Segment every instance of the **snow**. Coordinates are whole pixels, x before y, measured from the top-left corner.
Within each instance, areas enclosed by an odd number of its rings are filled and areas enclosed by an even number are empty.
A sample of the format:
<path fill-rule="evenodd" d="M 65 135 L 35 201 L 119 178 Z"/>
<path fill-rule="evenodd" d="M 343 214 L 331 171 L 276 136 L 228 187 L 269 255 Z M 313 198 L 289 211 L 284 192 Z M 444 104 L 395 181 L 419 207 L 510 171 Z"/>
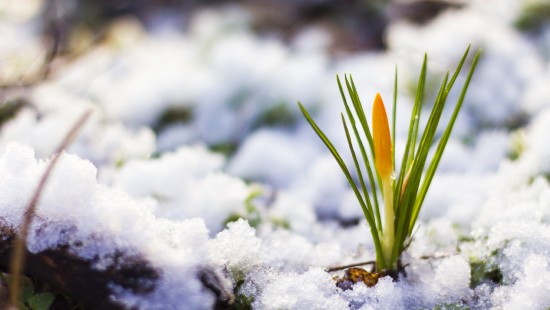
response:
<path fill-rule="evenodd" d="M 257 301 L 252 305 L 256 308 L 271 309 L 347 309 L 347 303 L 336 296 L 336 289 L 330 276 L 322 270 L 313 268 L 302 274 L 291 273 L 287 275 L 267 275 L 269 283 L 263 290 Z"/>
<path fill-rule="evenodd" d="M 219 170 L 223 164 L 223 156 L 211 153 L 203 146 L 198 145 L 194 147 L 183 147 L 172 153 L 167 152 L 157 159 L 138 159 L 130 161 L 110 175 L 111 180 L 109 181 L 114 188 L 118 188 L 137 198 L 152 199 L 157 203 L 155 214 L 159 217 L 173 219 L 183 219 L 191 217 L 202 217 L 211 232 L 216 232 L 222 229 L 224 220 L 233 212 L 238 212 L 244 208 L 244 202 L 250 191 L 245 183 L 241 180 L 223 173 Z"/>
<path fill-rule="evenodd" d="M 255 229 L 251 228 L 245 220 L 240 219 L 236 222 L 229 223 L 227 229 L 218 233 L 215 238 L 210 240 L 208 244 L 209 250 L 209 259 L 218 265 L 226 266 L 237 280 L 241 280 L 244 275 L 255 269 L 264 262 L 258 259 L 261 255 L 262 240 L 255 236 Z"/>
<path fill-rule="evenodd" d="M 249 12 L 236 8 L 203 10 L 190 18 L 187 30 L 147 30 L 136 19 L 121 19 L 109 26 L 107 40 L 71 60 L 65 59 L 55 66 L 50 77 L 21 92 L 7 93 L 7 98 L 18 96 L 29 102 L 0 127 L 0 224 L 18 231 L 22 215 L 54 151 L 72 125 L 85 110 L 92 109 L 92 116 L 61 158 L 45 188 L 28 239 L 28 249 L 34 253 L 63 247 L 101 271 L 116 265 L 112 257 L 116 251 L 145 260 L 159 275 L 150 294 L 140 295 L 115 284 L 110 287 L 113 299 L 129 308 L 150 309 L 211 309 L 216 298 L 199 279 L 200 271 L 214 272 L 229 291 L 247 299 L 254 309 L 409 309 L 413 308 L 538 309 L 550 308 L 550 234 L 550 148 L 547 141 L 550 123 L 548 24 L 537 34 L 525 35 L 513 26 L 521 11 L 523 1 L 472 1 L 461 9 L 446 11 L 422 27 L 395 20 L 387 26 L 387 51 L 353 53 L 336 57 L 329 52 L 330 36 L 315 27 L 302 31 L 287 44 L 275 36 L 259 36 L 251 29 Z M 434 95 L 433 81 L 458 62 L 467 43 L 484 50 L 466 100 L 419 217 L 418 230 L 403 257 L 407 275 L 395 280 L 383 276 L 374 288 L 358 283 L 345 292 L 336 287 L 333 277 L 343 272 L 328 273 L 325 268 L 375 259 L 374 247 L 362 211 L 335 161 L 302 118 L 295 102 L 301 100 L 347 161 L 351 163 L 338 113 L 344 110 L 333 75 L 351 73 L 366 108 L 378 91 L 388 104 L 392 100 L 394 65 L 399 67 L 396 157 L 401 157 L 418 73 L 424 51 L 429 55 L 427 98 Z M 0 20 L 0 31 L 6 39 L 0 50 L 1 81 L 7 83 L 24 74 L 32 75 L 47 51 L 40 41 L 36 15 L 41 1 L 25 1 L 28 5 L 0 6 L 0 13 L 12 17 Z M 190 117 L 161 125 L 161 116 L 172 109 L 188 111 Z M 269 123 L 265 119 L 274 111 L 283 111 Z M 211 151 L 218 147 L 231 149 L 224 154 Z M 451 93 L 449 100 L 454 102 L 459 94 Z"/>
<path fill-rule="evenodd" d="M 27 245 L 29 250 L 35 253 L 67 245 L 70 252 L 83 259 L 92 261 L 95 269 L 102 270 L 116 263 L 112 258 L 115 251 L 123 251 L 130 255 L 137 253 L 145 258 L 156 268 L 163 271 L 153 294 L 146 299 L 137 297 L 135 293 L 114 289 L 114 298 L 124 303 L 142 308 L 176 308 L 183 300 L 193 307 L 206 309 L 213 301 L 213 295 L 204 293 L 196 274 L 207 252 L 208 231 L 202 219 L 171 220 L 156 218 L 153 213 L 153 205 L 132 199 L 128 194 L 97 183 L 96 178 L 97 169 L 89 162 L 70 154 L 63 154 L 50 179 L 42 195 L 37 208 L 37 213 L 30 231 Z M 20 226 L 22 215 L 40 176 L 49 162 L 48 160 L 37 161 L 31 148 L 11 143 L 0 157 L 0 170 L 3 176 L 0 193 L 3 225 L 14 228 Z M 185 297 L 176 302 L 176 296 L 180 294 Z"/>
<path fill-rule="evenodd" d="M 304 142 L 300 132 L 290 132 L 274 129 L 263 129 L 256 132 L 247 139 L 229 164 L 228 170 L 231 174 L 250 179 L 260 180 L 279 187 L 287 187 L 287 183 L 301 175 L 304 169 L 318 151 L 317 147 L 311 143 Z M 300 148 L 299 154 L 293 151 Z M 254 160 L 261 157 L 261 161 Z"/>
<path fill-rule="evenodd" d="M 517 281 L 512 287 L 503 287 L 497 288 L 493 294 L 492 299 L 495 304 L 502 304 L 504 308 L 512 309 L 524 307 L 528 307 L 534 309 L 538 309 L 546 307 L 550 302 L 549 294 L 550 288 L 544 280 L 550 275 L 550 271 L 546 257 L 537 255 L 530 255 L 527 259 L 523 267 L 521 280 Z"/>

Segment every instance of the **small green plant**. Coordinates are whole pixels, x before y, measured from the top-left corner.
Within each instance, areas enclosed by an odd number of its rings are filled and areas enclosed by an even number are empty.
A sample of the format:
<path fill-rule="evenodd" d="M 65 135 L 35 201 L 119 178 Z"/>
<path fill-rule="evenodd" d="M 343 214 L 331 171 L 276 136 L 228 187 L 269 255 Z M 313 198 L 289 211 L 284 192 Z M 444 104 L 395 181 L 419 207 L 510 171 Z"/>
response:
<path fill-rule="evenodd" d="M 18 309 L 31 310 L 45 310 L 49 309 L 53 302 L 55 298 L 54 293 L 48 292 L 49 288 L 46 285 L 46 290 L 41 292 L 37 292 L 35 285 L 31 279 L 27 277 L 21 277 L 20 283 L 21 287 L 21 293 L 19 297 L 19 302 L 20 303 L 16 304 Z M 9 283 L 10 275 L 0 273 L 0 278 L 3 283 Z"/>
<path fill-rule="evenodd" d="M 501 284 L 503 279 L 503 275 L 501 271 L 496 264 L 491 261 L 472 260 L 474 261 L 470 261 L 470 268 L 471 272 L 470 283 L 470 287 L 474 288 L 480 284 L 485 281 L 489 281 L 494 283 Z"/>
<path fill-rule="evenodd" d="M 427 66 L 427 55 L 425 55 L 416 92 L 416 97 L 411 115 L 407 139 L 398 173 L 395 164 L 395 136 L 397 85 L 397 69 L 395 75 L 391 133 L 383 100 L 378 93 L 375 98 L 372 113 L 372 133 L 352 77 L 345 77 L 345 85 L 352 103 L 350 109 L 341 81 L 337 75 L 337 81 L 344 104 L 348 121 L 342 112 L 341 117 L 348 144 L 360 185 L 356 185 L 350 170 L 335 147 L 315 122 L 302 104 L 298 104 L 305 118 L 330 151 L 338 163 L 352 188 L 367 220 L 374 243 L 376 254 L 376 271 L 391 273 L 400 270 L 399 258 L 411 240 L 414 226 L 425 197 L 441 158 L 466 94 L 467 89 L 481 53 L 476 53 L 454 109 L 430 161 L 428 161 L 429 152 L 436 139 L 436 134 L 440 119 L 449 94 L 464 64 L 470 49 L 468 46 L 453 75 L 449 78 L 449 71 L 445 74 L 424 129 L 420 130 L 420 117 L 423 106 Z M 384 203 L 383 220 L 381 214 L 381 204 L 378 197 L 379 188 Z M 364 167 L 361 167 L 356 151 L 358 145 Z M 355 147 L 350 132 L 350 127 L 357 143 Z M 365 170 L 368 180 L 363 178 Z M 371 152 L 367 154 L 366 145 Z"/>
<path fill-rule="evenodd" d="M 257 228 L 260 224 L 269 222 L 273 227 L 277 227 L 285 229 L 290 229 L 290 223 L 286 219 L 274 216 L 268 216 L 265 211 L 265 208 L 261 208 L 257 203 L 256 199 L 261 198 L 264 194 L 264 189 L 261 187 L 256 185 L 252 185 L 251 190 L 249 194 L 246 198 L 244 202 L 245 209 L 244 212 L 235 212 L 230 214 L 224 221 L 224 226 L 231 222 L 234 222 L 242 218 L 243 219 L 247 220 L 249 225 L 254 228 Z"/>

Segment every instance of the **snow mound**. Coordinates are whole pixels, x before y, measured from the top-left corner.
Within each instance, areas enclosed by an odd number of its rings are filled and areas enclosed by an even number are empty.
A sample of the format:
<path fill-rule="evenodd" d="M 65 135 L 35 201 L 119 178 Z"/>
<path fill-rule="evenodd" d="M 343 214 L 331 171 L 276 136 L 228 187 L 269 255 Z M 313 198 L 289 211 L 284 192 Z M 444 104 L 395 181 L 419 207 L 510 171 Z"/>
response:
<path fill-rule="evenodd" d="M 124 192 L 96 183 L 96 168 L 89 162 L 65 152 L 60 159 L 51 176 L 41 197 L 28 239 L 28 248 L 32 253 L 64 249 L 82 260 L 90 262 L 92 268 L 98 271 L 125 266 L 125 257 L 136 257 L 145 262 L 156 276 L 149 279 L 152 289 L 149 293 L 137 292 L 115 283 L 111 285 L 112 298 L 128 307 L 136 307 L 146 309 L 176 309 L 183 303 L 197 309 L 209 309 L 215 300 L 213 294 L 204 289 L 196 273 L 205 267 L 203 258 L 207 256 L 208 231 L 202 219 L 172 220 L 156 218 L 154 214 L 154 204 L 135 200 Z M 32 149 L 11 142 L 0 156 L 0 172 L 3 176 L 0 182 L 0 204 L 1 224 L 16 231 L 20 227 L 23 213 L 40 177 L 50 160 L 36 160 Z"/>

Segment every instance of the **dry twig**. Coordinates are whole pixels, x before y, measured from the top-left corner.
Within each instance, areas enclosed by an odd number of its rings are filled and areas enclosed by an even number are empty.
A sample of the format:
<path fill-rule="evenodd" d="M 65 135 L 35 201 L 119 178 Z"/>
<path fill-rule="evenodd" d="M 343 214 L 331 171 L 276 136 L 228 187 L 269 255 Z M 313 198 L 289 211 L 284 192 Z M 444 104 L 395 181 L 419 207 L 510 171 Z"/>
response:
<path fill-rule="evenodd" d="M 69 131 L 55 152 L 52 159 L 41 178 L 35 191 L 29 203 L 23 216 L 23 220 L 18 238 L 15 243 L 15 247 L 12 254 L 10 268 L 11 277 L 10 278 L 10 302 L 12 306 L 18 305 L 20 293 L 20 285 L 22 269 L 25 264 L 26 242 L 31 224 L 42 192 L 47 181 L 53 169 L 65 148 L 72 142 L 83 125 L 91 114 L 93 110 L 87 110 L 78 120 Z"/>

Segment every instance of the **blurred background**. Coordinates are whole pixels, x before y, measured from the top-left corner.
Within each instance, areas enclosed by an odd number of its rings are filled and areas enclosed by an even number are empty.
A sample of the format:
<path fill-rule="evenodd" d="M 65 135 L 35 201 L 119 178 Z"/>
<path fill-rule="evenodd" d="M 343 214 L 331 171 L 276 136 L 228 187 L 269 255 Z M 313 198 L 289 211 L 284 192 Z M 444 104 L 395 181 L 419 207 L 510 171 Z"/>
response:
<path fill-rule="evenodd" d="M 378 91 L 391 103 L 396 65 L 399 72 L 397 146 L 406 140 L 408 120 L 424 53 L 428 54 L 429 63 L 426 99 L 434 98 L 440 79 L 447 70 L 453 70 L 470 43 L 473 51 L 483 49 L 483 54 L 454 134 L 440 168 L 445 173 L 480 174 L 494 172 L 503 159 L 519 157 L 524 145 L 522 130 L 537 115 L 550 106 L 550 1 L 544 0 L 341 0 L 144 1 L 116 0 L 0 0 L 0 147 L 13 140 L 32 146 L 39 158 L 48 157 L 79 113 L 91 106 L 96 112 L 70 151 L 91 161 L 98 168 L 100 181 L 116 186 L 116 175 L 133 159 L 155 158 L 186 145 L 200 144 L 213 151 L 224 155 L 223 171 L 248 181 L 258 181 L 278 189 L 296 189 L 309 195 L 319 214 L 339 212 L 343 218 L 347 209 L 336 209 L 347 192 L 347 186 L 329 156 L 299 112 L 296 102 L 301 100 L 338 147 L 345 148 L 346 144 L 338 115 L 342 109 L 340 96 L 335 80 L 336 75 L 352 74 L 363 101 L 368 105 Z"/>
<path fill-rule="evenodd" d="M 35 17 L 42 31 L 60 42 L 59 52 L 64 53 L 75 52 L 71 41 L 76 35 L 88 34 L 89 44 L 97 43 L 106 37 L 110 25 L 119 18 L 133 19 L 146 29 L 152 31 L 168 27 L 174 30 L 183 31 L 189 30 L 192 18 L 204 10 L 216 10 L 239 9 L 246 13 L 248 19 L 247 24 L 254 33 L 264 36 L 274 36 L 288 43 L 303 30 L 312 27 L 323 29 L 331 39 L 330 49 L 335 53 L 363 50 L 378 50 L 386 48 L 385 39 L 385 29 L 390 21 L 405 20 L 418 24 L 426 23 L 444 10 L 460 8 L 464 5 L 464 1 L 440 1 L 436 0 L 420 1 L 405 0 L 391 1 L 376 0 L 370 1 L 245 1 L 132 1 L 128 0 L 106 1 L 28 0 L 19 2 L 3 1 L 3 17 L 23 19 Z M 528 27 L 536 27 L 538 22 L 530 20 Z M 537 15 L 545 14 L 537 11 Z"/>

